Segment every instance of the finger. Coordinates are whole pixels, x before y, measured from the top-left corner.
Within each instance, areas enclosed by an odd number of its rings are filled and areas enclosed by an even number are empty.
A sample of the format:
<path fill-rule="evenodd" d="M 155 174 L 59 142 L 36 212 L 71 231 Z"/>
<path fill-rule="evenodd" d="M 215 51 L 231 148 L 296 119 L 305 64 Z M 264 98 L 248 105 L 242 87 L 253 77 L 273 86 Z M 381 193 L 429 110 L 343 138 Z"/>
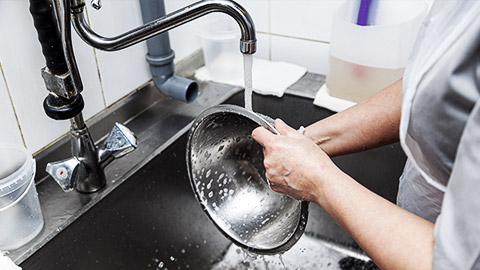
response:
<path fill-rule="evenodd" d="M 259 127 L 252 131 L 252 138 L 264 147 L 265 147 L 268 145 L 269 141 L 271 141 L 274 135 L 274 134 L 263 127 Z"/>
<path fill-rule="evenodd" d="M 267 171 L 265 174 L 265 176 L 268 181 L 270 186 L 281 186 L 282 184 L 282 182 L 279 182 L 277 177 L 275 177 L 275 174 L 272 174 Z"/>
<path fill-rule="evenodd" d="M 280 119 L 276 119 L 275 122 L 275 127 L 279 132 L 281 135 L 285 135 L 298 134 L 298 132 L 294 129 L 287 125 L 284 121 Z"/>
<path fill-rule="evenodd" d="M 286 180 L 283 176 L 278 174 L 275 170 L 274 170 L 271 169 L 266 171 L 265 176 L 268 179 L 271 184 L 279 186 L 289 186 L 287 181 Z"/>
<path fill-rule="evenodd" d="M 283 194 L 288 195 L 288 189 L 287 189 L 282 186 L 276 185 L 270 186 L 270 188 L 275 192 Z"/>
<path fill-rule="evenodd" d="M 273 181 L 273 175 L 267 171 L 266 170 L 265 175 L 266 179 L 268 179 L 271 185 L 272 183 L 272 185 L 275 184 L 275 181 Z"/>

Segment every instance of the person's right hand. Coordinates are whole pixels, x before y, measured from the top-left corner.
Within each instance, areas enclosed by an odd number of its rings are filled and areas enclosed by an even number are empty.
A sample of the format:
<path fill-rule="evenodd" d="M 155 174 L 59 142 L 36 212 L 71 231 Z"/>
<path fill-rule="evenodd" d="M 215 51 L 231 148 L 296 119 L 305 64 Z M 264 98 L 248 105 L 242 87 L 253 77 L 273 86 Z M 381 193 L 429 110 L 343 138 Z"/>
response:
<path fill-rule="evenodd" d="M 264 164 L 266 171 L 266 178 L 270 181 L 271 189 L 275 191 L 288 195 L 296 199 L 317 202 L 318 196 L 321 196 L 321 184 L 337 172 L 340 171 L 323 150 L 310 139 L 287 125 L 282 120 L 278 119 L 275 122 L 275 128 L 279 131 L 280 135 L 276 135 L 262 127 L 255 129 L 252 134 L 253 138 L 264 147 Z"/>

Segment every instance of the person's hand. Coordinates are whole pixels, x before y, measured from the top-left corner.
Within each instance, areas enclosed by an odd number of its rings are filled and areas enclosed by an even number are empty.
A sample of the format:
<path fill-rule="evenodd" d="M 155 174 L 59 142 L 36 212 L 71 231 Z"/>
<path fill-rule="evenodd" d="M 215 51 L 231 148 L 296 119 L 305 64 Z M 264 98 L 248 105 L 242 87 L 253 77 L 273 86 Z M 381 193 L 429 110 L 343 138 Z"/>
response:
<path fill-rule="evenodd" d="M 263 127 L 256 128 L 252 133 L 253 138 L 264 147 L 264 164 L 266 171 L 266 177 L 269 181 L 272 190 L 288 195 L 299 200 L 306 200 L 316 202 L 321 190 L 322 180 L 326 179 L 338 169 L 330 159 L 325 152 L 310 139 L 287 125 L 282 120 L 278 119 L 275 122 L 275 128 L 279 131 L 280 135 L 273 134 Z"/>

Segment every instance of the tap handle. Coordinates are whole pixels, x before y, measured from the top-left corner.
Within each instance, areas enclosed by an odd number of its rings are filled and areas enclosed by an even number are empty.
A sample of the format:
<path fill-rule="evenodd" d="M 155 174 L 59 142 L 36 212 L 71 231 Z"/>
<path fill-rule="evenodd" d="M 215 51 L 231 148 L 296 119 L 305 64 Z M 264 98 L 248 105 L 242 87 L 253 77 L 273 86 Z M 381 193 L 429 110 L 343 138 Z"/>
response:
<path fill-rule="evenodd" d="M 119 123 L 115 123 L 115 124 L 107 138 L 104 143 L 105 149 L 111 152 L 114 157 L 117 158 L 121 157 L 129 153 L 137 148 L 137 138 L 135 134 L 129 129 L 123 125 Z"/>
<path fill-rule="evenodd" d="M 48 163 L 46 167 L 46 172 L 52 176 L 52 177 L 66 193 L 75 189 L 76 180 L 82 177 L 82 173 L 84 172 L 83 165 L 76 157 L 72 157 L 64 160 L 53 162 Z"/>
<path fill-rule="evenodd" d="M 137 148 L 137 138 L 135 134 L 129 129 L 123 125 L 116 122 L 112 130 L 105 141 L 103 146 L 98 152 L 99 161 L 103 167 L 107 166 L 113 159 L 121 157 L 131 152 Z"/>
<path fill-rule="evenodd" d="M 97 10 L 101 9 L 102 5 L 101 0 L 91 0 L 91 3 L 90 1 L 91 6 Z"/>

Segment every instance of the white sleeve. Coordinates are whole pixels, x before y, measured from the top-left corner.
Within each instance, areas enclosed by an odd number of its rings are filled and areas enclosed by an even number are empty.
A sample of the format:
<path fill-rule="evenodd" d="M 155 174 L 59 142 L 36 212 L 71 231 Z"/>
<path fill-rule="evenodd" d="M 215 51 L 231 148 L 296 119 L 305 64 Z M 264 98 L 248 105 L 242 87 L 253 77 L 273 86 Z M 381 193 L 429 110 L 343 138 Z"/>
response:
<path fill-rule="evenodd" d="M 480 150 L 480 101 L 477 101 L 471 112 L 460 140 L 455 160 L 444 198 L 441 212 L 435 225 L 435 238 L 433 264 L 433 269 L 480 269 Z"/>

